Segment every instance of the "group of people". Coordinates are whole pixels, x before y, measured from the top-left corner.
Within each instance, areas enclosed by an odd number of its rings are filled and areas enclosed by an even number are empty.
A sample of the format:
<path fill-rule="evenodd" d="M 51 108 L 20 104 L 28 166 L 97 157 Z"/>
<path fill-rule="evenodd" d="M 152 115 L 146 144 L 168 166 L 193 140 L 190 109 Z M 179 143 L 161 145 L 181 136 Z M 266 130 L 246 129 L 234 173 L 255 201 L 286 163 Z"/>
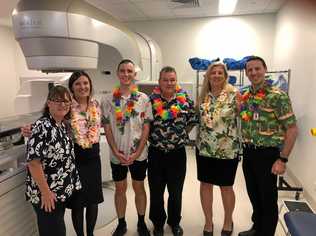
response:
<path fill-rule="evenodd" d="M 123 236 L 127 231 L 127 224 L 125 218 L 127 199 L 127 173 L 130 172 L 138 217 L 137 229 L 139 236 L 148 236 L 150 232 L 144 220 L 147 202 L 144 180 L 148 174 L 150 199 L 149 218 L 154 225 L 153 236 L 164 236 L 164 226 L 167 222 L 175 236 L 184 235 L 181 225 L 182 191 L 186 173 L 186 155 L 185 146 L 188 140 L 188 134 L 194 126 L 198 127 L 196 147 L 197 177 L 200 182 L 200 199 L 205 218 L 203 236 L 213 236 L 213 185 L 220 187 L 225 215 L 221 235 L 226 236 L 232 235 L 234 225 L 233 220 L 233 212 L 235 205 L 235 196 L 233 188 L 240 153 L 243 152 L 243 169 L 247 190 L 253 209 L 252 221 L 253 225 L 250 230 L 238 233 L 242 236 L 273 236 L 276 228 L 277 220 L 277 175 L 285 172 L 287 159 L 293 147 L 297 133 L 296 120 L 287 94 L 272 86 L 265 81 L 266 64 L 262 58 L 254 56 L 247 61 L 245 70 L 251 84 L 240 92 L 227 82 L 228 74 L 225 64 L 218 62 L 212 63 L 206 71 L 201 93 L 195 105 L 186 92 L 177 84 L 177 73 L 173 67 L 167 66 L 161 69 L 157 86 L 149 97 L 138 90 L 134 82 L 136 75 L 134 62 L 127 59 L 120 62 L 117 68 L 119 86 L 103 98 L 100 105 L 92 96 L 92 83 L 90 77 L 84 72 L 74 72 L 69 81 L 69 91 L 61 86 L 53 87 L 49 92 L 43 116 L 30 127 L 26 125 L 22 130 L 24 135 L 29 137 L 27 148 L 27 184 L 26 197 L 32 204 L 37 216 L 40 235 L 66 235 L 64 219 L 65 207 L 71 208 L 73 225 L 78 236 L 83 235 L 83 215 L 85 209 L 87 235 L 92 236 L 98 213 L 98 204 L 103 201 L 101 179 L 101 167 L 99 149 L 100 128 L 103 127 L 110 149 L 112 176 L 115 183 L 115 204 L 118 220 L 118 224 L 112 235 Z M 164 206 L 164 194 L 166 187 L 169 192 L 167 210 Z"/>

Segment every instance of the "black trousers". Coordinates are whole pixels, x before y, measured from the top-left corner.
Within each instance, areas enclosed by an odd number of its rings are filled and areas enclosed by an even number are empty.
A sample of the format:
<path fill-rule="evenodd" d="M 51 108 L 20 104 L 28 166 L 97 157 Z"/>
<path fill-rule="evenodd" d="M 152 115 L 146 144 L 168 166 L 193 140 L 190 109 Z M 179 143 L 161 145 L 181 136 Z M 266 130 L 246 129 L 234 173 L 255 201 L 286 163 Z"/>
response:
<path fill-rule="evenodd" d="M 166 153 L 159 149 L 150 146 L 148 156 L 148 179 L 150 191 L 150 208 L 149 217 L 155 227 L 163 227 L 167 218 L 167 222 L 170 226 L 174 226 L 178 225 L 181 219 L 182 197 L 183 186 L 186 172 L 186 152 L 184 147 Z M 164 194 L 166 186 L 169 194 L 168 198 L 167 215 L 164 208 Z"/>
<path fill-rule="evenodd" d="M 277 202 L 278 198 L 277 185 L 277 176 L 271 173 L 272 166 L 279 156 L 279 149 L 276 147 L 260 148 L 248 145 L 243 148 L 243 169 L 247 190 L 253 209 L 252 220 L 254 225 L 253 226 L 257 232 L 256 236 L 274 236 L 278 220 L 278 207 Z"/>
<path fill-rule="evenodd" d="M 37 221 L 39 233 L 40 236 L 66 236 L 66 230 L 64 218 L 65 210 L 65 204 L 61 203 L 55 203 L 55 209 L 51 212 L 47 212 L 43 209 L 40 208 L 40 205 L 35 205 L 34 203 L 33 207 L 37 217 Z"/>

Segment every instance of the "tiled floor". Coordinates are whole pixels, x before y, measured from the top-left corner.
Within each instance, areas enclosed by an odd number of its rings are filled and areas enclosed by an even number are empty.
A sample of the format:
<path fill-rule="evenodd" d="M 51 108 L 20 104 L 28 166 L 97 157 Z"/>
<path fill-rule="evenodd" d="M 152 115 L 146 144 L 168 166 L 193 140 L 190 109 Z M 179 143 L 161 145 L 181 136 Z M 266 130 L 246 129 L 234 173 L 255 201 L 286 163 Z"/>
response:
<path fill-rule="evenodd" d="M 202 233 L 204 223 L 204 219 L 201 207 L 199 193 L 199 183 L 196 178 L 196 167 L 194 155 L 194 151 L 191 147 L 186 150 L 188 155 L 187 172 L 183 195 L 183 208 L 182 215 L 183 217 L 181 223 L 184 229 L 184 235 L 189 236 L 200 236 Z M 234 213 L 234 231 L 233 235 L 237 236 L 239 231 L 247 229 L 251 226 L 250 218 L 251 212 L 251 208 L 246 191 L 240 163 L 238 169 L 234 187 L 236 195 L 236 207 Z M 129 184 L 128 193 L 128 203 L 126 216 L 128 227 L 128 231 L 125 236 L 137 236 L 136 228 L 137 220 L 137 215 L 134 203 L 134 195 L 130 185 Z M 214 230 L 214 235 L 220 235 L 223 221 L 223 211 L 220 193 L 219 189 L 215 187 L 214 192 L 213 212 Z M 95 236 L 106 236 L 111 235 L 116 226 L 117 222 L 115 219 L 114 221 L 103 228 L 96 230 Z M 279 224 L 278 226 L 276 236 L 286 236 Z M 293 192 L 292 195 L 281 193 L 280 198 L 294 197 Z M 173 235 L 167 226 L 165 228 L 165 236 Z M 152 226 L 148 218 L 148 209 L 146 215 L 147 223 L 152 231 Z M 147 196 L 148 194 L 148 186 L 146 181 Z"/>

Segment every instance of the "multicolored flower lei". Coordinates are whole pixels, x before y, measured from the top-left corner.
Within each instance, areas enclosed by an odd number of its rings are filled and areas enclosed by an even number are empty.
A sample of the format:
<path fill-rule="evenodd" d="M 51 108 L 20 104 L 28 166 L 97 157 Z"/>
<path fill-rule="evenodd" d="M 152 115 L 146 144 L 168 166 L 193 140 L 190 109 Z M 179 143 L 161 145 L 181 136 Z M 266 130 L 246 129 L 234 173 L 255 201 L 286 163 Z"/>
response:
<path fill-rule="evenodd" d="M 252 94 L 249 89 L 245 92 L 244 92 L 242 96 L 241 107 L 240 115 L 242 120 L 248 122 L 252 120 L 255 112 L 258 112 L 259 108 L 260 105 L 265 97 L 266 96 L 265 91 L 263 88 L 261 88 L 255 93 L 257 94 Z"/>
<path fill-rule="evenodd" d="M 119 86 L 114 89 L 113 94 L 113 100 L 115 107 L 115 114 L 116 124 L 119 129 L 122 133 L 124 133 L 124 129 L 125 123 L 129 121 L 130 117 L 136 116 L 138 114 L 137 113 L 134 108 L 135 104 L 136 101 L 137 103 L 137 93 L 138 89 L 136 85 L 132 85 L 130 89 L 131 95 L 126 104 L 126 107 L 124 112 L 122 111 L 121 104 L 121 95 L 120 88 Z"/>
<path fill-rule="evenodd" d="M 83 149 L 90 148 L 91 148 L 93 144 L 98 142 L 99 138 L 99 131 L 100 121 L 99 123 L 100 117 L 97 110 L 97 106 L 95 102 L 91 102 L 88 106 L 87 112 L 80 112 L 75 109 L 75 106 L 72 107 L 71 118 L 71 125 L 73 133 L 76 143 L 82 147 Z M 86 124 L 84 128 L 82 125 L 82 121 L 87 114 L 89 115 L 86 119 Z"/>
<path fill-rule="evenodd" d="M 181 89 L 179 85 L 176 88 L 176 96 L 177 104 L 175 104 L 171 105 L 169 109 L 165 109 L 165 102 L 163 102 L 160 96 L 159 97 L 154 99 L 153 102 L 153 107 L 155 110 L 157 115 L 161 117 L 162 120 L 166 120 L 173 119 L 177 118 L 179 112 L 187 106 L 187 101 L 186 96 L 184 90 Z M 160 95 L 161 91 L 159 87 L 155 87 L 153 91 L 154 94 Z"/>

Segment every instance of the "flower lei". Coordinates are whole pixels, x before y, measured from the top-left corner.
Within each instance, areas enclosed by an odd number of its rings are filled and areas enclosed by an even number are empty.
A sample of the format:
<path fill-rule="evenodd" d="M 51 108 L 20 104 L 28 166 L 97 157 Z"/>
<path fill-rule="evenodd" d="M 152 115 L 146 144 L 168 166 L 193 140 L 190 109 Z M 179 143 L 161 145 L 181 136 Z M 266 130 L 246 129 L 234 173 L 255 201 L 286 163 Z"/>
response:
<path fill-rule="evenodd" d="M 97 106 L 95 102 L 91 102 L 88 106 L 87 112 L 79 112 L 72 108 L 71 117 L 71 125 L 76 143 L 85 149 L 87 148 L 91 148 L 93 144 L 98 142 L 99 134 L 99 123 L 98 121 L 100 117 L 99 117 L 97 109 Z M 80 125 L 82 118 L 82 116 L 86 116 L 86 114 L 88 114 L 88 118 L 86 118 L 87 122 L 85 127 L 89 130 L 87 132 L 83 132 L 86 131 Z"/>
<path fill-rule="evenodd" d="M 157 98 L 153 99 L 153 107 L 155 110 L 157 115 L 161 117 L 162 120 L 176 119 L 180 111 L 184 109 L 187 105 L 187 101 L 186 96 L 184 90 L 181 89 L 179 85 L 176 88 L 176 97 L 177 103 L 172 105 L 171 105 L 169 109 L 165 109 L 165 102 L 163 102 L 160 96 Z M 161 91 L 159 87 L 155 87 L 157 88 L 154 88 L 153 93 L 159 95 L 161 94 Z"/>
<path fill-rule="evenodd" d="M 227 101 L 228 96 L 228 92 L 224 90 L 222 90 L 215 103 L 214 109 L 211 109 L 210 104 L 211 106 L 210 97 L 211 96 L 207 96 L 204 101 L 204 103 L 205 105 L 200 106 L 202 107 L 203 111 L 202 115 L 205 123 L 208 127 L 213 128 L 221 117 L 221 111 Z"/>
<path fill-rule="evenodd" d="M 265 92 L 266 91 L 262 88 L 261 88 L 254 94 L 251 93 L 249 87 L 248 90 L 242 95 L 242 99 L 240 115 L 242 120 L 246 122 L 248 122 L 252 120 L 255 112 L 258 112 L 259 107 L 266 95 Z"/>
<path fill-rule="evenodd" d="M 115 114 L 116 124 L 119 129 L 122 133 L 124 133 L 124 129 L 125 123 L 129 121 L 130 117 L 136 116 L 137 114 L 134 107 L 137 100 L 137 95 L 138 89 L 136 85 L 132 85 L 130 89 L 131 95 L 126 104 L 126 108 L 124 112 L 122 111 L 121 106 L 121 95 L 120 88 L 119 86 L 114 89 L 113 94 L 113 100 L 115 107 Z"/>

